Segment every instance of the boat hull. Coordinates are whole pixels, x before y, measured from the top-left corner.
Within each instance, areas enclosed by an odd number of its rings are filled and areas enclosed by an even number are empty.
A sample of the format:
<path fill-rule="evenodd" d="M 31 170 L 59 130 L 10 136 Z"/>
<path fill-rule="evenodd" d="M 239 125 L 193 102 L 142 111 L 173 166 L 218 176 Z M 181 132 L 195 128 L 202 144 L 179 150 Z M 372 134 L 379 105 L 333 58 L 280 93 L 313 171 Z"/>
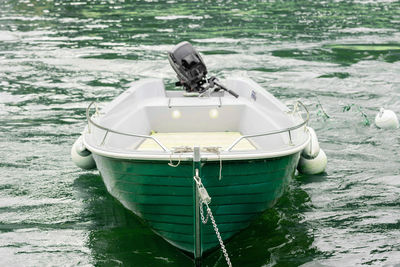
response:
<path fill-rule="evenodd" d="M 194 199 L 193 162 L 183 161 L 176 167 L 168 166 L 169 161 L 155 160 L 143 160 L 119 159 L 93 154 L 98 169 L 110 194 L 123 204 L 127 208 L 146 221 L 153 231 L 160 235 L 167 241 L 182 250 L 193 253 L 195 240 L 194 227 Z M 249 225 L 255 217 L 275 204 L 284 191 L 288 183 L 293 176 L 299 160 L 300 152 L 289 155 L 275 158 L 222 161 L 222 176 L 219 180 L 220 161 L 207 161 L 201 163 L 201 175 L 202 181 L 212 200 L 210 206 L 214 216 L 223 240 L 228 239 Z M 210 222 L 201 225 L 202 252 L 208 251 L 219 244 L 212 226 Z"/>

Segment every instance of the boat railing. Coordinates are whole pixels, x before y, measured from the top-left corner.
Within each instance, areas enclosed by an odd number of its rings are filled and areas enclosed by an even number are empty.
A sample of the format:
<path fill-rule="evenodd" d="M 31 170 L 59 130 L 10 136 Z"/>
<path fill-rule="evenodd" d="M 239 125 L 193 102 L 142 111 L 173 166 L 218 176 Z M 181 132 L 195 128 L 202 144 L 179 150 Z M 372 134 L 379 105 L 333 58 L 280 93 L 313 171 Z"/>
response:
<path fill-rule="evenodd" d="M 297 125 L 279 130 L 270 131 L 265 133 L 258 134 L 244 135 L 236 139 L 225 151 L 228 152 L 232 150 L 238 143 L 244 139 L 246 139 L 258 137 L 262 137 L 270 135 L 278 134 L 286 132 L 288 132 L 289 138 L 289 144 L 293 144 L 291 131 L 298 129 L 304 126 L 307 126 L 309 119 L 309 114 L 308 110 L 304 104 L 300 101 L 297 101 L 294 105 L 293 110 L 289 112 L 293 114 L 294 114 L 298 112 L 299 106 L 303 108 L 306 113 L 306 117 L 303 121 L 303 122 Z"/>
<path fill-rule="evenodd" d="M 96 102 L 92 101 L 87 108 L 86 112 L 86 116 L 88 123 L 88 129 L 90 133 L 90 125 L 94 125 L 96 127 L 105 131 L 107 131 L 106 132 L 102 140 L 101 145 L 103 145 L 107 136 L 109 132 L 121 135 L 129 136 L 134 137 L 149 139 L 153 140 L 156 144 L 160 146 L 165 152 L 170 152 L 170 150 L 154 137 L 150 135 L 145 135 L 129 133 L 126 133 L 115 130 L 102 126 L 98 124 L 93 121 L 90 115 L 90 110 L 91 106 Z M 96 112 L 98 112 L 97 107 L 96 108 Z"/>
<path fill-rule="evenodd" d="M 293 144 L 292 139 L 292 134 L 291 132 L 302 127 L 307 125 L 309 121 L 309 113 L 307 108 L 301 101 L 297 101 L 294 105 L 293 110 L 288 112 L 294 114 L 299 112 L 299 105 L 303 108 L 306 114 L 306 118 L 300 123 L 294 126 L 278 130 L 271 131 L 263 133 L 257 134 L 244 135 L 236 139 L 228 148 L 223 151 L 230 152 L 238 143 L 244 139 L 254 138 L 258 137 L 262 137 L 272 135 L 288 132 L 289 140 L 289 144 Z M 109 132 L 121 135 L 141 138 L 153 140 L 157 145 L 161 147 L 163 151 L 171 153 L 171 150 L 169 149 L 153 136 L 149 135 L 136 134 L 132 133 L 127 133 L 119 131 L 102 126 L 93 121 L 90 115 L 90 110 L 92 106 L 95 102 L 91 102 L 86 110 L 86 116 L 88 123 L 88 130 L 90 134 L 91 129 L 91 125 L 96 127 L 105 131 L 105 135 L 104 135 L 100 145 L 104 144 Z M 98 114 L 98 110 L 96 105 L 96 114 Z M 300 113 L 301 118 L 303 118 L 301 115 Z"/>

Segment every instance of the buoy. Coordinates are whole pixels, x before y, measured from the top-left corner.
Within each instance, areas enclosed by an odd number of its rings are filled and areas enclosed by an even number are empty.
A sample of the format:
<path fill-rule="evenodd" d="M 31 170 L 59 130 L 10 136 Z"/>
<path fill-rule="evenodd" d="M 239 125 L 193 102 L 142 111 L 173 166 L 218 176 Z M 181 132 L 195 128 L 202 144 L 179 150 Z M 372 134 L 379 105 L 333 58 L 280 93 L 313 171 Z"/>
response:
<path fill-rule="evenodd" d="M 387 129 L 394 129 L 399 128 L 399 123 L 398 119 L 396 115 L 392 110 L 388 110 L 383 108 L 380 108 L 380 110 L 378 114 L 376 115 L 375 119 L 375 123 L 378 128 Z"/>
<path fill-rule="evenodd" d="M 312 175 L 321 173 L 325 171 L 327 164 L 327 158 L 325 153 L 321 148 L 317 156 L 317 157 L 310 159 L 304 158 L 306 157 L 301 156 L 297 167 L 298 171 L 303 174 L 307 174 Z"/>
<path fill-rule="evenodd" d="M 88 170 L 96 168 L 96 165 L 92 155 L 90 151 L 86 149 L 86 148 L 83 143 L 82 136 L 80 136 L 75 142 L 72 147 L 71 150 L 71 158 L 74 163 L 79 167 L 83 169 Z"/>
<path fill-rule="evenodd" d="M 304 149 L 303 149 L 297 168 L 300 173 L 307 174 L 318 174 L 324 172 L 327 165 L 327 158 L 325 152 L 320 148 L 317 136 L 315 132 L 311 127 L 306 127 L 310 135 L 310 141 Z"/>

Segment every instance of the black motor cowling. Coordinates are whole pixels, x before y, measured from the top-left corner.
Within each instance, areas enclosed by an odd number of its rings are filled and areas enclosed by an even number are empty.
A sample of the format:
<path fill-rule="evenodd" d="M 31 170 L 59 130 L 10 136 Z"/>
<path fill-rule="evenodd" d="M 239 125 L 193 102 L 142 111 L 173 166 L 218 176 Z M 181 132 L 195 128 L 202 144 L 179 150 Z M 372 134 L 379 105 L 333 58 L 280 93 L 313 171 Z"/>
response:
<path fill-rule="evenodd" d="M 203 60 L 198 52 L 194 48 L 190 43 L 185 41 L 180 43 L 174 47 L 172 51 L 168 53 L 168 58 L 171 65 L 177 74 L 179 80 L 179 84 L 185 87 L 185 90 L 189 92 L 198 92 L 202 90 L 201 86 L 206 82 L 207 69 L 205 65 Z"/>

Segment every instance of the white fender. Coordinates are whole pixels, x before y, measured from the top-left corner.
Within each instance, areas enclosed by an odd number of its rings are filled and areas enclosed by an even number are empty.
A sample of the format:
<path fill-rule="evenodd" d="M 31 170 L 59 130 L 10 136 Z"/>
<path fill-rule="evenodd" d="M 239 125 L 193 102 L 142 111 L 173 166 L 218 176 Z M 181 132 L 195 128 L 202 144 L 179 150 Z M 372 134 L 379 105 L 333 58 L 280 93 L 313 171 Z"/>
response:
<path fill-rule="evenodd" d="M 75 142 L 72 147 L 71 150 L 71 158 L 74 163 L 79 167 L 83 169 L 88 170 L 96 168 L 96 165 L 92 155 L 90 151 L 86 149 L 86 148 L 83 143 L 82 136 L 80 136 Z"/>
<path fill-rule="evenodd" d="M 316 157 L 312 159 L 308 159 L 302 156 L 300 158 L 297 168 L 300 173 L 313 175 L 321 173 L 325 171 L 327 164 L 327 158 L 325 153 L 321 148 L 317 156 L 318 157 Z"/>
<path fill-rule="evenodd" d="M 399 128 L 399 123 L 398 119 L 396 115 L 392 110 L 388 110 L 383 108 L 380 108 L 380 112 L 376 115 L 375 119 L 375 123 L 378 128 L 387 129 L 394 129 Z"/>
<path fill-rule="evenodd" d="M 311 127 L 307 127 L 310 136 L 310 140 L 306 147 L 302 151 L 299 162 L 297 168 L 300 173 L 307 174 L 318 174 L 324 172 L 327 165 L 327 158 L 325 152 L 320 148 L 317 136 L 315 132 Z"/>
<path fill-rule="evenodd" d="M 317 136 L 313 128 L 309 127 L 307 127 L 310 137 L 310 141 L 303 150 L 302 152 L 302 156 L 309 159 L 317 157 L 318 154 L 320 150 L 320 148 Z"/>

